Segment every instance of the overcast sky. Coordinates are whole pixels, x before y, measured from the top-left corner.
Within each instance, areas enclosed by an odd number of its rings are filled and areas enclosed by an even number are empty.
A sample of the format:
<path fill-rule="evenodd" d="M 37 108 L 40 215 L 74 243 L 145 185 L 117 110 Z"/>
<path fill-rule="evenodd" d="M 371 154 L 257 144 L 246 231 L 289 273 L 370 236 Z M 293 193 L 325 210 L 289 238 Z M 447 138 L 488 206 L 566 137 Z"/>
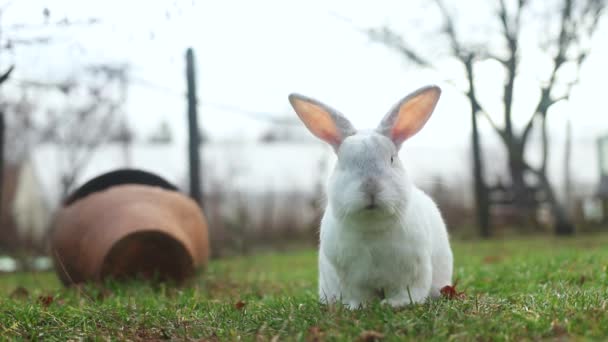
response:
<path fill-rule="evenodd" d="M 305 1 L 260 0 L 184 1 L 93 1 L 61 0 L 45 1 L 22 0 L 12 1 L 3 7 L 1 22 L 4 37 L 52 36 L 55 42 L 46 46 L 19 46 L 12 55 L 0 54 L 0 67 L 16 62 L 15 79 L 62 80 L 78 72 L 83 65 L 95 62 L 128 62 L 132 67 L 133 84 L 130 88 L 127 113 L 140 134 L 149 134 L 163 118 L 169 121 L 179 139 L 185 139 L 185 107 L 184 52 L 189 45 L 196 50 L 200 106 L 200 121 L 212 137 L 256 137 L 266 124 L 220 106 L 234 107 L 270 115 L 292 115 L 287 100 L 288 93 L 297 92 L 314 97 L 345 113 L 357 127 L 374 127 L 389 108 L 407 93 L 427 84 L 436 83 L 443 87 L 443 95 L 431 122 L 410 144 L 427 146 L 468 145 L 470 131 L 468 105 L 459 90 L 443 81 L 451 78 L 461 83 L 460 70 L 433 50 L 442 41 L 432 33 L 439 19 L 436 9 L 422 1 L 383 1 L 367 2 L 309 0 Z M 551 124 L 555 136 L 562 134 L 568 114 L 572 119 L 576 140 L 593 139 L 600 133 L 608 131 L 606 103 L 606 61 L 608 57 L 608 26 L 604 19 L 595 40 L 594 49 L 583 70 L 580 84 L 573 92 L 571 101 L 555 107 Z M 371 42 L 348 22 L 340 18 L 347 18 L 358 26 L 369 27 L 388 24 L 403 32 L 409 42 L 428 52 L 442 64 L 439 72 L 425 71 L 404 62 L 400 56 L 380 45 Z M 459 6 L 460 20 L 469 23 L 468 37 L 483 40 L 492 23 L 488 20 L 489 2 L 477 0 Z M 490 64 L 479 66 L 479 74 L 483 77 L 480 92 L 490 110 L 500 114 L 500 102 L 491 100 L 500 89 L 496 68 Z M 73 21 L 98 18 L 100 23 L 89 27 L 57 28 L 44 26 L 43 8 L 49 8 L 51 24 L 66 17 Z M 516 115 L 521 119 L 527 115 L 537 95 L 534 87 L 523 88 L 516 96 Z M 547 64 L 540 60 L 522 68 L 526 80 L 539 79 Z M 34 25 L 34 28 L 13 28 L 15 24 Z"/>

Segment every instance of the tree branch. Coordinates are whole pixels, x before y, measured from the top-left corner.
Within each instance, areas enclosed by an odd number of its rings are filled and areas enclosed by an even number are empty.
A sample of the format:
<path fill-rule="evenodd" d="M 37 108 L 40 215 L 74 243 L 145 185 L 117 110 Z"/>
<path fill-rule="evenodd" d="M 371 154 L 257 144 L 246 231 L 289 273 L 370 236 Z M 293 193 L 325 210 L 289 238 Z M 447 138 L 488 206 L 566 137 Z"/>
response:
<path fill-rule="evenodd" d="M 546 121 L 547 119 L 546 115 L 544 115 L 540 118 L 542 118 L 541 127 L 541 142 L 542 140 L 541 149 L 541 157 L 542 155 L 540 170 L 544 175 L 546 172 L 547 167 L 549 150 L 548 149 L 548 143 L 549 145 L 548 138 L 547 125 Z"/>
<path fill-rule="evenodd" d="M 524 1 L 519 1 L 514 21 L 510 20 L 506 5 L 504 0 L 499 0 L 499 5 L 498 16 L 502 26 L 502 34 L 507 44 L 508 56 L 503 64 L 507 72 L 506 82 L 504 86 L 503 99 L 505 127 L 504 133 L 509 141 L 509 150 L 515 147 L 511 145 L 513 138 L 512 112 L 514 88 L 514 84 L 517 71 L 518 57 L 518 40 L 520 29 L 520 20 L 522 9 L 526 2 Z"/>
<path fill-rule="evenodd" d="M 485 117 L 496 132 L 502 139 L 505 144 L 508 144 L 506 137 L 503 130 L 498 126 L 490 116 L 488 112 L 482 107 L 477 98 L 475 90 L 474 77 L 474 73 L 473 64 L 474 56 L 471 54 L 466 58 L 460 61 L 464 64 L 467 77 L 468 85 L 469 83 L 469 89 L 466 95 L 469 99 L 470 104 L 472 108 L 473 113 L 477 113 L 481 112 Z"/>
<path fill-rule="evenodd" d="M 572 0 L 565 0 L 561 15 L 561 21 L 560 31 L 557 39 L 558 45 L 558 50 L 553 59 L 553 66 L 549 80 L 547 85 L 541 88 L 541 96 L 537 104 L 533 113 L 530 117 L 525 127 L 521 137 L 521 147 L 524 151 L 531 131 L 534 124 L 534 120 L 536 116 L 547 112 L 549 107 L 552 105 L 551 97 L 551 93 L 555 84 L 557 73 L 565 61 L 565 54 L 570 45 L 571 40 L 570 35 L 570 24 L 572 12 Z"/>
<path fill-rule="evenodd" d="M 474 79 L 473 63 L 477 56 L 474 53 L 465 51 L 457 36 L 453 20 L 444 4 L 441 0 L 435 0 L 443 16 L 445 23 L 444 33 L 448 36 L 451 45 L 452 53 L 465 67 L 469 89 L 465 94 L 469 99 L 473 112 L 477 113 L 481 112 L 499 136 L 502 138 L 503 142 L 507 143 L 505 132 L 498 126 L 485 109 L 483 109 L 477 98 L 475 90 Z M 502 63 L 505 62 L 497 57 L 491 57 Z M 490 57 L 489 53 L 487 56 Z"/>
<path fill-rule="evenodd" d="M 386 26 L 378 28 L 363 28 L 357 25 L 350 19 L 336 13 L 332 12 L 329 14 L 335 17 L 351 26 L 355 30 L 365 35 L 373 42 L 381 43 L 390 48 L 402 54 L 409 60 L 420 66 L 432 69 L 435 69 L 430 61 L 423 57 L 414 49 L 407 44 L 401 36 Z"/>
<path fill-rule="evenodd" d="M 479 108 L 479 112 L 483 115 L 491 126 L 495 131 L 501 138 L 506 145 L 507 138 L 503 129 L 500 128 L 492 118 L 488 112 L 480 106 Z"/>
<path fill-rule="evenodd" d="M 481 52 L 477 55 L 479 60 L 493 60 L 499 63 L 503 66 L 507 66 L 508 61 L 492 53 L 490 53 L 486 51 L 482 52 Z"/>
<path fill-rule="evenodd" d="M 409 60 L 420 66 L 421 66 L 433 69 L 434 68 L 430 62 L 420 55 L 412 48 L 406 44 L 403 38 L 392 30 L 386 27 L 382 27 L 381 29 L 369 29 L 364 31 L 370 39 L 375 42 L 379 42 L 401 53 Z"/>
<path fill-rule="evenodd" d="M 467 58 L 469 53 L 465 52 L 457 36 L 452 18 L 444 4 L 442 0 L 435 0 L 435 1 L 443 16 L 444 20 L 444 32 L 450 40 L 451 47 L 453 55 L 457 57 L 458 59 L 463 60 Z"/>
<path fill-rule="evenodd" d="M 14 69 L 14 65 L 12 65 L 7 69 L 8 70 L 1 75 L 0 76 L 0 84 L 2 84 L 6 81 L 7 81 L 11 74 Z"/>

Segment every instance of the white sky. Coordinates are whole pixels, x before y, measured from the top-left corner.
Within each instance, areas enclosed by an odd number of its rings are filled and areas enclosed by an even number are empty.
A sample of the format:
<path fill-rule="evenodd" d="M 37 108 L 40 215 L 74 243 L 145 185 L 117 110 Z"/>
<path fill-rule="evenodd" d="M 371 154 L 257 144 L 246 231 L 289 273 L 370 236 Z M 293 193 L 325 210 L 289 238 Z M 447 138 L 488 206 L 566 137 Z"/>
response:
<path fill-rule="evenodd" d="M 4 68 L 14 60 L 17 65 L 15 79 L 60 80 L 78 72 L 80 67 L 92 62 L 125 61 L 131 64 L 134 81 L 129 93 L 128 118 L 142 136 L 156 128 L 162 118 L 169 121 L 179 139 L 186 139 L 185 104 L 184 55 L 186 47 L 193 46 L 197 58 L 199 97 L 201 104 L 200 121 L 212 137 L 256 137 L 264 124 L 232 111 L 219 109 L 209 104 L 220 104 L 265 113 L 291 115 L 286 96 L 291 92 L 299 92 L 319 99 L 346 114 L 357 127 L 374 127 L 392 104 L 418 87 L 435 82 L 443 87 L 443 96 L 433 118 L 419 136 L 410 142 L 411 146 L 469 146 L 469 107 L 460 92 L 442 81 L 460 73 L 449 62 L 443 62 L 441 73 L 422 71 L 406 63 L 396 54 L 382 46 L 373 43 L 336 15 L 343 16 L 364 27 L 388 24 L 401 30 L 413 44 L 432 51 L 442 42 L 431 32 L 438 19 L 436 11 L 423 1 L 377 1 L 373 2 L 333 1 L 228 0 L 218 1 L 94 1 L 60 0 L 46 1 L 20 0 L 9 3 L 2 12 L 3 37 L 25 37 L 49 34 L 57 40 L 49 46 L 18 47 L 15 55 L 0 54 L 0 66 Z M 608 130 L 607 107 L 605 103 L 608 50 L 608 26 L 604 20 L 597 35 L 594 50 L 583 71 L 580 85 L 575 88 L 570 102 L 556 106 L 551 123 L 555 138 L 564 132 L 566 114 L 571 116 L 576 140 L 589 140 Z M 471 37 L 482 40 L 488 27 L 488 1 L 474 0 L 458 6 L 463 19 L 472 24 Z M 15 24 L 43 24 L 42 10 L 49 7 L 52 23 L 66 17 L 74 21 L 95 17 L 102 21 L 96 26 L 76 28 L 8 29 Z M 491 64 L 479 66 L 481 78 L 480 94 L 492 96 L 501 89 L 494 78 L 501 76 Z M 519 117 L 525 117 L 536 98 L 535 88 L 523 88 L 516 98 Z M 522 67 L 526 79 L 535 80 L 545 64 L 540 61 Z M 483 103 L 492 111 L 500 111 L 500 101 Z M 162 86 L 153 89 L 149 84 Z"/>

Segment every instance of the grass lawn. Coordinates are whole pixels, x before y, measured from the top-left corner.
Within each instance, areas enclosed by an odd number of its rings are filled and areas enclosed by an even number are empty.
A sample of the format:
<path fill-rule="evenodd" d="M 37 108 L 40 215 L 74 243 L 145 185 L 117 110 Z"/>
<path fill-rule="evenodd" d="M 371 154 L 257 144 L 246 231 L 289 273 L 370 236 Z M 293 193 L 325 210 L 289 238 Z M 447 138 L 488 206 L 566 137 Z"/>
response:
<path fill-rule="evenodd" d="M 436 300 L 396 311 L 376 304 L 366 309 L 352 312 L 338 307 L 329 307 L 318 304 L 316 296 L 316 252 L 311 249 L 283 254 L 265 254 L 212 261 L 207 271 L 187 286 L 178 289 L 165 285 L 149 285 L 141 283 L 93 285 L 63 290 L 53 273 L 0 275 L 0 339 L 59 340 L 86 338 L 96 339 L 141 340 L 159 339 L 250 340 L 349 340 L 383 338 L 387 340 L 419 339 L 448 340 L 506 340 L 563 338 L 586 340 L 608 339 L 608 235 L 592 235 L 574 239 L 524 238 L 520 240 L 454 243 L 456 261 L 455 274 L 458 289 L 467 293 L 465 298 Z"/>

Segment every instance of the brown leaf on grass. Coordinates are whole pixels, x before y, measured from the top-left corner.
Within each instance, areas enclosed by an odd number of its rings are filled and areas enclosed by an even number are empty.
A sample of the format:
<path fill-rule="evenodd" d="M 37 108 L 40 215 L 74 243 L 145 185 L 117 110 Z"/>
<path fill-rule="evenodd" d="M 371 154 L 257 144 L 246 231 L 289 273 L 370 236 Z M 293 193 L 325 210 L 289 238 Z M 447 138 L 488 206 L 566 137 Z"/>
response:
<path fill-rule="evenodd" d="M 75 291 L 80 295 L 86 299 L 92 302 L 97 300 L 98 301 L 102 301 L 109 297 L 113 295 L 112 291 L 106 287 L 98 284 L 89 286 L 86 286 L 82 284 L 71 284 L 69 287 Z"/>
<path fill-rule="evenodd" d="M 551 331 L 553 332 L 554 336 L 562 336 L 567 335 L 567 330 L 562 324 L 561 326 L 560 322 L 556 319 L 552 321 L 551 326 Z"/>
<path fill-rule="evenodd" d="M 322 341 L 323 334 L 321 330 L 318 326 L 311 326 L 308 330 L 308 336 L 306 340 L 311 342 L 315 342 Z"/>
<path fill-rule="evenodd" d="M 216 333 L 214 331 L 213 333 L 210 337 L 206 338 L 202 338 L 197 340 L 197 342 L 218 342 L 219 340 L 219 339 Z"/>
<path fill-rule="evenodd" d="M 50 295 L 42 295 L 38 297 L 38 301 L 42 306 L 47 307 L 51 305 L 54 301 L 54 297 Z"/>
<path fill-rule="evenodd" d="M 11 294 L 10 293 L 10 298 L 15 299 L 25 299 L 29 297 L 29 291 L 23 287 L 19 286 L 20 287 L 15 288 Z"/>
<path fill-rule="evenodd" d="M 586 281 L 587 280 L 585 276 L 586 275 L 581 275 L 579 279 L 579 285 L 583 285 Z"/>
<path fill-rule="evenodd" d="M 384 339 L 384 335 L 381 333 L 376 331 L 370 330 L 366 330 L 368 331 L 363 331 L 360 335 L 358 339 L 358 341 L 363 342 L 370 342 L 379 341 L 383 339 Z"/>
<path fill-rule="evenodd" d="M 100 287 L 98 294 L 97 292 L 96 300 L 98 301 L 102 301 L 109 297 L 113 295 L 113 292 L 110 290 L 104 287 L 102 287 L 101 289 Z"/>
<path fill-rule="evenodd" d="M 440 289 L 440 292 L 442 296 L 446 298 L 451 300 L 454 299 L 464 299 L 466 296 L 465 292 L 458 292 L 456 288 L 456 283 L 453 284 L 455 285 L 449 286 L 451 285 L 447 285 Z"/>
<path fill-rule="evenodd" d="M 246 306 L 246 302 L 245 302 L 241 300 L 239 300 L 239 301 L 235 303 L 234 307 L 238 310 L 242 310 Z"/>
<path fill-rule="evenodd" d="M 265 336 L 259 333 L 256 333 L 255 340 L 257 342 L 264 342 L 268 339 Z"/>
<path fill-rule="evenodd" d="M 342 309 L 343 307 L 342 305 L 333 303 L 331 304 L 321 304 L 321 307 L 322 311 L 331 313 L 335 313 Z"/>
<path fill-rule="evenodd" d="M 500 262 L 502 259 L 502 257 L 494 255 L 487 255 L 489 256 L 485 256 L 482 261 L 486 264 L 494 264 Z"/>

